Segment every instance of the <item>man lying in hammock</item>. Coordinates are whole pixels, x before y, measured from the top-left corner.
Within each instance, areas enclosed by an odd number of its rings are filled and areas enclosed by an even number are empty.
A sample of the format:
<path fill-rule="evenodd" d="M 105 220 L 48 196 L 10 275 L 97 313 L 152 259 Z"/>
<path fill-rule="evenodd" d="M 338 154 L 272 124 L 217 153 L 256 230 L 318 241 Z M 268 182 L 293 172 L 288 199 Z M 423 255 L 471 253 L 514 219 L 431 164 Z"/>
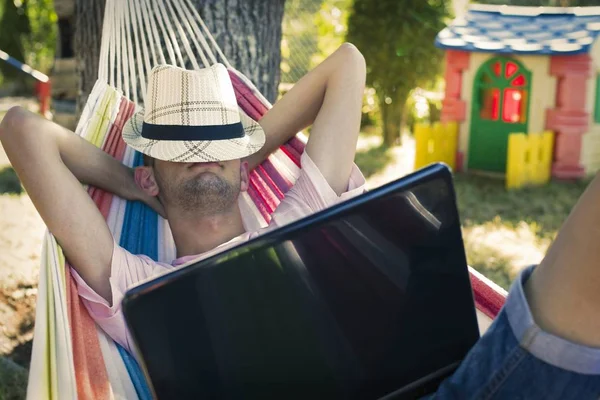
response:
<path fill-rule="evenodd" d="M 80 295 L 94 319 L 110 336 L 128 349 L 132 346 L 123 319 L 120 302 L 126 289 L 143 279 L 159 274 L 190 260 L 206 256 L 261 232 L 245 232 L 243 215 L 238 206 L 238 195 L 248 187 L 248 171 L 297 132 L 312 124 L 311 135 L 302 158 L 302 174 L 273 215 L 271 228 L 293 221 L 363 191 L 364 179 L 353 163 L 360 122 L 365 75 L 364 59 L 352 45 L 344 45 L 307 75 L 262 118 L 259 126 L 248 119 L 237 107 L 227 72 L 221 65 L 200 71 L 185 71 L 165 65 L 154 69 L 149 80 L 145 112 L 133 117 L 122 134 L 129 145 L 146 154 L 146 166 L 131 170 L 79 137 L 54 124 L 17 108 L 9 110 L 0 127 L 0 140 L 34 204 L 70 260 Z M 474 348 L 457 372 L 442 385 L 438 394 L 444 397 L 469 398 L 499 394 L 507 398 L 519 395 L 529 398 L 543 398 L 555 393 L 568 394 L 578 399 L 600 394 L 600 248 L 597 244 L 600 228 L 600 179 L 596 179 L 577 205 L 542 264 L 534 272 L 527 270 L 514 284 L 505 307 L 494 324 Z M 105 222 L 80 181 L 114 192 L 121 197 L 145 202 L 167 218 L 174 237 L 178 258 L 170 265 L 157 263 L 146 257 L 132 255 L 116 244 Z"/>
<path fill-rule="evenodd" d="M 145 110 L 134 115 L 123 128 L 123 137 L 128 144 L 145 154 L 145 166 L 132 170 L 78 136 L 52 123 L 20 109 L 10 109 L 2 123 L 1 140 L 12 164 L 37 209 L 73 267 L 79 293 L 94 320 L 115 340 L 129 350 L 133 347 L 121 312 L 121 299 L 127 288 L 146 278 L 164 273 L 191 259 L 207 256 L 260 233 L 246 232 L 237 197 L 248 188 L 249 171 L 298 132 L 312 124 L 312 130 L 302 160 L 301 175 L 272 216 L 271 228 L 288 223 L 364 191 L 364 178 L 353 162 L 358 138 L 366 70 L 363 57 L 354 46 L 344 45 L 299 82 L 257 124 L 239 109 L 227 70 L 222 64 L 198 71 L 189 71 L 166 65 L 155 67 L 149 77 Z M 156 263 L 147 257 L 133 255 L 116 244 L 104 219 L 79 182 L 97 186 L 127 199 L 144 201 L 167 218 L 172 232 L 178 257 L 172 264 Z"/>

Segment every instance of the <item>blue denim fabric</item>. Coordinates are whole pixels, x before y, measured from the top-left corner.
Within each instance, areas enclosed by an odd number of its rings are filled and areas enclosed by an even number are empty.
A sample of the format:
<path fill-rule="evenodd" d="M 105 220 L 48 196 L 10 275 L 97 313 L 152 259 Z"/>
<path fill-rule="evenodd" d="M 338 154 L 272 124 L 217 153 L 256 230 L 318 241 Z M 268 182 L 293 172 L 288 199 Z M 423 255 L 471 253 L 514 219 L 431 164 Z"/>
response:
<path fill-rule="evenodd" d="M 542 331 L 534 322 L 523 289 L 524 284 L 533 271 L 533 267 L 524 271 L 511 288 L 506 304 L 490 328 L 471 350 L 457 371 L 442 383 L 436 394 L 428 397 L 430 399 L 522 399 L 535 400 L 540 399 L 583 400 L 600 398 L 600 349 L 590 348 L 576 344 Z"/>

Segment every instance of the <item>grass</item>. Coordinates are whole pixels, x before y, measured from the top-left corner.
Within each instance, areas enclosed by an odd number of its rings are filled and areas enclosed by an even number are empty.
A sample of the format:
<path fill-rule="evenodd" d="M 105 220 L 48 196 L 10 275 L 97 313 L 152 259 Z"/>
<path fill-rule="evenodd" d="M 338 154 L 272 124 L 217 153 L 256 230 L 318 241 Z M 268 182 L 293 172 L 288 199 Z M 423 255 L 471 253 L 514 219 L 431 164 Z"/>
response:
<path fill-rule="evenodd" d="M 378 147 L 373 147 L 366 150 L 357 152 L 355 158 L 355 162 L 360 168 L 364 176 L 367 178 L 384 169 L 388 163 L 392 162 L 392 156 L 389 148 L 382 146 L 376 146 Z"/>
<path fill-rule="evenodd" d="M 28 374 L 27 370 L 11 361 L 12 360 L 0 356 L 0 400 L 18 400 L 26 398 L 26 393 Z"/>
<path fill-rule="evenodd" d="M 521 256 L 540 259 L 583 192 L 589 183 L 589 179 L 573 182 L 551 182 L 547 185 L 510 191 L 505 189 L 503 180 L 463 174 L 458 174 L 455 178 L 455 187 L 458 205 L 464 231 L 468 233 L 470 229 L 477 229 L 477 235 L 465 235 L 465 251 L 470 265 L 507 290 L 519 270 L 524 267 Z M 527 234 L 523 239 L 523 231 Z"/>
<path fill-rule="evenodd" d="M 23 191 L 23 189 L 19 179 L 16 173 L 12 167 L 6 167 L 0 171 L 0 194 L 21 194 Z"/>
<path fill-rule="evenodd" d="M 513 267 L 513 260 L 509 257 L 505 255 L 495 247 L 487 245 L 481 245 L 465 240 L 465 250 L 467 257 L 468 264 L 486 277 L 505 289 L 508 290 L 513 280 L 517 276 Z"/>
<path fill-rule="evenodd" d="M 590 179 L 573 182 L 551 182 L 544 186 L 508 191 L 504 188 L 504 181 L 490 178 L 460 174 L 455 177 L 455 185 L 462 224 L 466 227 L 483 224 L 490 221 L 495 221 L 505 226 L 515 229 L 519 223 L 525 222 L 538 237 L 545 239 L 553 239 L 564 221 L 589 183 Z"/>

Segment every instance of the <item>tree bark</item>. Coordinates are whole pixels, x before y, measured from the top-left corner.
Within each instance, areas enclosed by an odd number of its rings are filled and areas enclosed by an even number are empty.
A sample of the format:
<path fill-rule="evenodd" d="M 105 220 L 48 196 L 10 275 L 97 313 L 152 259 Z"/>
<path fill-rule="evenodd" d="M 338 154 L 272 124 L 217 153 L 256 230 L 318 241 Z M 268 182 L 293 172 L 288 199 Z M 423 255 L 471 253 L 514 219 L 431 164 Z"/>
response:
<path fill-rule="evenodd" d="M 285 0 L 192 0 L 216 41 L 232 65 L 247 76 L 257 87 L 269 101 L 274 102 L 277 97 L 277 90 L 280 78 L 280 45 L 282 33 L 282 23 Z M 76 0 L 76 21 L 74 49 L 78 62 L 81 92 L 78 101 L 78 110 L 81 110 L 98 76 L 98 62 L 105 0 Z"/>
<path fill-rule="evenodd" d="M 386 96 L 382 95 L 379 100 L 379 105 L 381 114 L 383 131 L 383 141 L 385 146 L 393 146 L 399 143 L 403 118 L 403 111 L 406 103 L 407 95 L 398 94 L 393 97 L 391 102 L 388 105 L 385 101 Z"/>
<path fill-rule="evenodd" d="M 77 73 L 79 80 L 79 95 L 77 99 L 77 115 L 79 116 L 84 107 L 88 97 L 98 77 L 98 69 L 101 40 L 102 24 L 104 14 L 105 0 L 76 0 L 75 5 L 75 22 L 73 48 L 77 64 Z"/>
<path fill-rule="evenodd" d="M 196 6 L 218 44 L 234 68 L 245 74 L 257 87 L 266 98 L 273 103 L 277 98 L 280 75 L 282 24 L 285 0 L 191 0 Z"/>

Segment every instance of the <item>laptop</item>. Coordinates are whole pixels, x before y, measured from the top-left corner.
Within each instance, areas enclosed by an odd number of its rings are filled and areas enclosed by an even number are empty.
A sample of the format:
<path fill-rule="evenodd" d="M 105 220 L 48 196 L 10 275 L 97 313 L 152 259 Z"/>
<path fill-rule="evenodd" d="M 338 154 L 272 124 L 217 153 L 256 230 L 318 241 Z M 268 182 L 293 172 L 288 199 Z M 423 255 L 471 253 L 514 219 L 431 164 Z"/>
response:
<path fill-rule="evenodd" d="M 124 313 L 145 373 L 157 399 L 339 399 L 416 398 L 434 392 L 441 381 L 453 372 L 479 337 L 475 309 L 465 256 L 451 173 L 445 165 L 437 164 L 201 261 L 144 283 L 128 291 L 123 302 Z"/>

